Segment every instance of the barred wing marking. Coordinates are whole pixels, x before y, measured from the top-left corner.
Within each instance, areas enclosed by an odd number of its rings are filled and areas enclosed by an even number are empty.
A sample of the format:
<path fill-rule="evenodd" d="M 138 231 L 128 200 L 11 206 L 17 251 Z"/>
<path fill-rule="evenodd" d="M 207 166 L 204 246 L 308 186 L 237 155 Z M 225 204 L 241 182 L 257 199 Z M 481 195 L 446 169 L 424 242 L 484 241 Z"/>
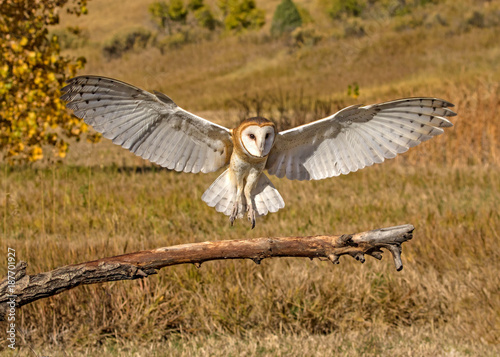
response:
<path fill-rule="evenodd" d="M 81 76 L 69 80 L 67 85 L 61 90 L 65 93 L 61 98 L 68 102 L 67 107 L 73 110 L 74 114 L 115 143 L 150 161 L 173 170 L 196 173 L 203 172 L 213 172 L 227 164 L 231 155 L 233 146 L 228 129 L 190 113 L 177 106 L 170 98 L 158 91 L 153 94 L 123 82 L 108 78 L 95 76 Z"/>
<path fill-rule="evenodd" d="M 317 180 L 349 173 L 394 157 L 423 142 L 444 132 L 443 128 L 453 126 L 446 118 L 457 114 L 448 108 L 454 106 L 450 103 L 441 99 L 429 98 L 406 98 L 374 105 L 362 106 L 357 105 L 346 108 L 326 118 L 279 133 L 266 165 L 269 173 L 280 178 L 285 177 L 294 180 Z"/>

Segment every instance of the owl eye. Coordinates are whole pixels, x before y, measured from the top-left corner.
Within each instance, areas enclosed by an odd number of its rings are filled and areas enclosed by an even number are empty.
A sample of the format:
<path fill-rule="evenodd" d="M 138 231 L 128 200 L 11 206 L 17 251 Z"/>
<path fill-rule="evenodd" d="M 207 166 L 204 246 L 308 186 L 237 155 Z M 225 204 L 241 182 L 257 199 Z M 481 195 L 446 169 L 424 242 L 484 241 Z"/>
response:
<path fill-rule="evenodd" d="M 265 136 L 265 140 L 266 139 L 269 137 L 269 133 L 268 132 Z"/>
<path fill-rule="evenodd" d="M 250 139 L 254 140 L 255 139 L 255 135 L 253 134 L 249 134 Z"/>

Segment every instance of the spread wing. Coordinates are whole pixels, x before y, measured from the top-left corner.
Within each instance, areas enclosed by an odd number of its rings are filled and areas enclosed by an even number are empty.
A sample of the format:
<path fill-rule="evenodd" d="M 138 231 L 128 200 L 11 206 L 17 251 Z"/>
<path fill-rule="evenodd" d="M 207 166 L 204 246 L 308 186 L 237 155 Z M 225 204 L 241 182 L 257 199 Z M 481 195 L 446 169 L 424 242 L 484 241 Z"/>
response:
<path fill-rule="evenodd" d="M 94 76 L 81 76 L 69 80 L 67 85 L 61 90 L 65 93 L 61 98 L 68 102 L 67 107 L 73 110 L 74 114 L 115 143 L 152 162 L 176 171 L 193 172 L 213 172 L 228 163 L 233 146 L 228 129 L 192 114 L 179 107 L 167 96 L 157 92 L 153 94 L 117 80 Z"/>
<path fill-rule="evenodd" d="M 457 115 L 446 107 L 453 107 L 453 104 L 443 100 L 432 98 L 407 98 L 374 105 L 362 106 L 357 105 L 346 108 L 329 117 L 279 133 L 269 156 L 266 167 L 269 173 L 281 178 L 285 176 L 290 179 L 305 180 L 317 180 L 352 172 L 396 156 L 414 146 L 444 132 L 442 128 L 452 126 L 451 122 L 444 117 Z"/>

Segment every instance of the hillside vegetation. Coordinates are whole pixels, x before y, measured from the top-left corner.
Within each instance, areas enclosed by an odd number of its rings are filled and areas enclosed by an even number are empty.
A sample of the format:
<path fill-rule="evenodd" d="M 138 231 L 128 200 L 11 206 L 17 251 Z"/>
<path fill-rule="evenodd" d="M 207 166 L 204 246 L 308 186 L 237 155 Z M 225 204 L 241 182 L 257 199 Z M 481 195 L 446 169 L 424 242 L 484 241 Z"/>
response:
<path fill-rule="evenodd" d="M 206 206 L 199 198 L 219 173 L 192 175 L 163 170 L 104 140 L 97 144 L 73 143 L 63 163 L 43 162 L 24 167 L 0 166 L 0 249 L 15 248 L 19 259 L 27 261 L 30 274 L 64 265 L 150 248 L 198 241 L 293 235 L 342 234 L 407 223 L 416 226 L 414 238 L 403 246 L 404 271 L 396 272 L 387 252 L 381 262 L 370 259 L 364 264 L 345 258 L 338 267 L 326 262 L 292 259 L 264 260 L 260 266 L 250 261 L 206 262 L 201 268 L 178 265 L 145 280 L 86 286 L 19 308 L 20 355 L 42 355 L 183 356 L 200 355 L 297 356 L 310 355 L 333 356 L 496 356 L 500 354 L 500 257 L 497 248 L 500 242 L 500 142 L 500 44 L 500 5 L 487 1 L 406 1 L 414 6 L 391 13 L 371 6 L 401 2 L 353 1 L 367 5 L 359 14 L 333 11 L 332 1 L 296 1 L 299 13 L 307 18 L 302 26 L 283 36 L 270 36 L 273 13 L 280 1 L 257 1 L 257 7 L 265 11 L 266 23 L 261 29 L 232 33 L 220 28 L 213 30 L 200 29 L 190 41 L 161 48 L 155 40 L 158 30 L 148 11 L 149 1 L 90 0 L 89 14 L 78 19 L 78 41 L 64 52 L 88 58 L 84 73 L 114 77 L 146 89 L 166 92 L 180 107 L 221 124 L 234 127 L 243 117 L 259 114 L 271 117 L 282 129 L 323 117 L 349 104 L 368 104 L 409 96 L 434 96 L 454 102 L 458 116 L 452 118 L 454 128 L 389 162 L 340 177 L 309 183 L 272 179 L 287 203 L 284 209 L 258 220 L 254 231 L 243 220 L 230 227 L 227 217 Z M 113 58 L 106 58 L 103 49 L 110 39 L 139 29 L 149 32 L 152 39 Z M 65 14 L 54 32 L 61 34 L 75 24 L 75 18 Z M 0 352 L 9 355 L 5 336 L 0 334 Z M 206 1 L 216 14 L 216 2 Z M 5 275 L 5 265 L 0 265 L 0 276 Z"/>

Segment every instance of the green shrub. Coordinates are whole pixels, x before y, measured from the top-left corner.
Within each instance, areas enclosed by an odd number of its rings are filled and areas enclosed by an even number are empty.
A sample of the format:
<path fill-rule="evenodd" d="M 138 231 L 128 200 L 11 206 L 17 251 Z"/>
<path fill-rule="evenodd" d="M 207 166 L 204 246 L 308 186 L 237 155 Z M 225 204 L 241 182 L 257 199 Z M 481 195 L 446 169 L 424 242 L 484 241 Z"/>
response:
<path fill-rule="evenodd" d="M 189 41 L 189 34 L 186 32 L 181 31 L 171 35 L 165 37 L 160 41 L 159 46 L 161 52 L 164 53 L 165 49 L 176 48 L 178 48 L 188 43 Z"/>
<path fill-rule="evenodd" d="M 157 1 L 149 5 L 148 10 L 154 23 L 161 29 L 168 34 L 171 34 L 172 32 L 173 23 L 185 24 L 188 13 L 188 8 L 185 7 L 182 0 L 171 0 L 170 3 L 163 1 Z M 193 6 L 197 6 L 196 4 Z"/>
<path fill-rule="evenodd" d="M 189 0 L 188 5 L 188 9 L 192 11 L 195 11 L 205 6 L 203 0 Z"/>
<path fill-rule="evenodd" d="M 277 7 L 273 17 L 271 28 L 271 32 L 272 36 L 281 35 L 285 33 L 290 33 L 302 25 L 302 19 L 300 13 L 295 5 L 292 0 L 283 0 Z"/>
<path fill-rule="evenodd" d="M 344 37 L 362 37 L 366 35 L 366 32 L 362 23 L 359 19 L 353 18 L 349 19 L 347 19 L 344 24 Z"/>
<path fill-rule="evenodd" d="M 168 8 L 168 15 L 171 20 L 175 22 L 178 22 L 185 23 L 188 12 L 188 10 L 184 5 L 182 0 L 171 0 L 171 1 Z"/>
<path fill-rule="evenodd" d="M 410 30 L 415 29 L 421 27 L 424 23 L 424 16 L 417 14 L 409 14 L 402 16 L 398 16 L 393 22 L 392 28 L 393 27 L 395 31 L 399 31 Z"/>
<path fill-rule="evenodd" d="M 76 49 L 85 46 L 88 41 L 89 36 L 87 31 L 82 30 L 80 27 L 77 26 L 73 27 L 69 26 L 63 29 L 57 29 L 50 32 L 50 36 L 56 36 L 59 43 L 62 49 Z"/>
<path fill-rule="evenodd" d="M 204 5 L 194 10 L 194 16 L 197 21 L 198 25 L 204 28 L 206 28 L 210 30 L 214 30 L 218 24 L 218 22 L 213 15 L 209 7 L 205 5 Z"/>
<path fill-rule="evenodd" d="M 352 17 L 386 17 L 403 16 L 411 14 L 415 8 L 432 4 L 438 4 L 440 0 L 320 0 L 328 14 L 335 20 Z"/>
<path fill-rule="evenodd" d="M 167 3 L 163 1 L 157 1 L 151 4 L 150 3 L 148 10 L 150 14 L 152 19 L 158 27 L 168 32 L 169 32 L 169 26 L 168 22 L 169 18 L 168 13 L 169 7 Z"/>
<path fill-rule="evenodd" d="M 327 7 L 328 14 L 334 19 L 340 19 L 343 15 L 359 17 L 367 5 L 365 0 L 329 0 Z"/>
<path fill-rule="evenodd" d="M 355 99 L 359 97 L 360 93 L 360 91 L 358 83 L 354 82 L 353 84 L 349 84 L 347 90 L 347 95 Z"/>
<path fill-rule="evenodd" d="M 300 47 L 303 46 L 313 46 L 317 44 L 322 39 L 322 35 L 316 31 L 315 27 L 307 26 L 302 26 L 295 29 L 291 34 L 293 45 Z"/>
<path fill-rule="evenodd" d="M 467 25 L 471 27 L 475 27 L 482 28 L 486 27 L 485 15 L 478 11 L 474 11 L 472 15 L 467 19 Z"/>
<path fill-rule="evenodd" d="M 135 48 L 145 48 L 147 45 L 151 37 L 151 32 L 145 29 L 141 28 L 136 28 L 138 29 L 133 29 L 127 33 L 123 34 L 118 34 L 112 37 L 103 47 L 103 54 L 107 59 L 117 58 L 121 57 L 124 53 L 129 51 Z"/>
<path fill-rule="evenodd" d="M 299 4 L 295 4 L 296 7 L 300 15 L 302 21 L 302 25 L 309 24 L 314 22 L 314 20 L 312 16 L 308 10 L 306 8 Z"/>

